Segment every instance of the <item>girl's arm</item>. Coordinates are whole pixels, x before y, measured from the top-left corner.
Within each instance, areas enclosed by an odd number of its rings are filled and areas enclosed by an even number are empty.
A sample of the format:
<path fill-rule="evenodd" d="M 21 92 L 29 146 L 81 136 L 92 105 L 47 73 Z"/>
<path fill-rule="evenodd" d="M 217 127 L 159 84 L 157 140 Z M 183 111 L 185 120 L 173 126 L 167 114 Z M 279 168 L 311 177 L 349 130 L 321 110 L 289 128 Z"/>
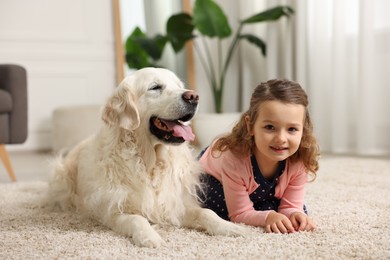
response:
<path fill-rule="evenodd" d="M 265 228 L 266 232 L 285 233 L 290 233 L 295 231 L 293 226 L 290 220 L 284 215 L 276 212 L 272 210 L 264 211 L 257 211 L 253 208 L 253 204 L 249 197 L 248 192 L 244 184 L 237 182 L 230 178 L 226 178 L 223 183 L 225 198 L 229 214 L 230 219 L 234 222 L 247 224 L 247 225 L 263 227 Z"/>
<path fill-rule="evenodd" d="M 271 210 L 267 211 L 256 211 L 253 207 L 253 202 L 250 200 L 247 188 L 245 185 L 243 180 L 232 178 L 231 174 L 230 176 L 223 173 L 222 177 L 225 199 L 229 215 L 230 220 L 234 222 L 247 224 L 248 225 L 264 227 L 266 222 L 266 219 Z"/>
<path fill-rule="evenodd" d="M 296 164 L 290 165 L 287 173 L 288 174 L 287 178 L 281 179 L 279 185 L 278 190 L 276 195 L 280 198 L 280 205 L 278 209 L 278 212 L 283 214 L 288 217 L 295 212 L 299 212 L 304 213 L 303 208 L 305 191 L 305 187 L 307 182 L 307 172 L 302 163 L 298 163 Z"/>
<path fill-rule="evenodd" d="M 251 168 L 250 157 L 244 158 L 238 158 L 229 151 L 224 152 L 215 157 L 212 156 L 209 147 L 200 159 L 200 162 L 206 172 L 212 175 L 222 182 L 224 191 L 225 200 L 231 221 L 245 224 L 255 226 L 265 227 L 267 218 L 270 212 L 275 212 L 273 211 L 257 211 L 253 208 L 253 204 L 249 197 L 249 192 L 256 188 L 255 185 Z"/>

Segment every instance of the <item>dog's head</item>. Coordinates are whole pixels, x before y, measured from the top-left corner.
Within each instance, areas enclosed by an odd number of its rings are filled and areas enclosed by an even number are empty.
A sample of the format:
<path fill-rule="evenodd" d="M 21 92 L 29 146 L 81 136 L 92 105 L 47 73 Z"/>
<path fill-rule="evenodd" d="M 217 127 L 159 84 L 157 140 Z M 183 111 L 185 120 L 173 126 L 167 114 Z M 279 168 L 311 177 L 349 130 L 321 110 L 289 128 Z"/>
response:
<path fill-rule="evenodd" d="M 183 84 L 174 73 L 168 70 L 159 68 L 144 68 L 125 78 L 117 88 L 114 93 L 109 99 L 103 110 L 102 118 L 105 123 L 110 126 L 123 128 L 132 131 L 147 131 L 158 140 L 165 143 L 170 143 L 177 144 L 193 140 L 194 136 L 188 122 L 193 118 L 197 111 L 199 96 L 193 91 L 185 89 Z"/>

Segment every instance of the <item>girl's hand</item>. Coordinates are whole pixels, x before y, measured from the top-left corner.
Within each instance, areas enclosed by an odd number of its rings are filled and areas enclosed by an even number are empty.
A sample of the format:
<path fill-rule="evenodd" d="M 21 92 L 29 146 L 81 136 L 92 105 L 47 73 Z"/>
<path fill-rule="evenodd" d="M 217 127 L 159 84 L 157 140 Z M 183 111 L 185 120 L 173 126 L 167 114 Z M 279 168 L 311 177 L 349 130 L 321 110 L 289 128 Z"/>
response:
<path fill-rule="evenodd" d="M 282 234 L 295 232 L 295 230 L 291 222 L 285 215 L 278 213 L 274 211 L 271 211 L 268 215 L 266 219 L 265 231 L 268 233 L 274 232 L 275 233 L 284 233 Z"/>
<path fill-rule="evenodd" d="M 291 222 L 296 232 L 297 231 L 312 231 L 312 230 L 316 229 L 316 225 L 312 219 L 313 218 L 311 218 L 305 214 L 300 212 L 295 212 L 291 214 L 290 219 Z"/>

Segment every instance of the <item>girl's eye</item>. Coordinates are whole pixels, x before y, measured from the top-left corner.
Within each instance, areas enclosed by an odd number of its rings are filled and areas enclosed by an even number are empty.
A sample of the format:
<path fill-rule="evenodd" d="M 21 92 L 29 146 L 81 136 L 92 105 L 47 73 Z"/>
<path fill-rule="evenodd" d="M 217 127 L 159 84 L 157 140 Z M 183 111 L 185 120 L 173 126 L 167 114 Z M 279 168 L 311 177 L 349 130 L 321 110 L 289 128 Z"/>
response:
<path fill-rule="evenodd" d="M 268 130 L 274 130 L 275 129 L 273 125 L 266 125 L 264 128 Z"/>
<path fill-rule="evenodd" d="M 298 129 L 293 127 L 292 127 L 288 129 L 288 131 L 293 133 L 298 131 Z"/>
<path fill-rule="evenodd" d="M 148 89 L 151 90 L 161 90 L 162 89 L 162 85 L 158 84 L 157 84 L 155 85 L 154 85 L 150 88 Z"/>

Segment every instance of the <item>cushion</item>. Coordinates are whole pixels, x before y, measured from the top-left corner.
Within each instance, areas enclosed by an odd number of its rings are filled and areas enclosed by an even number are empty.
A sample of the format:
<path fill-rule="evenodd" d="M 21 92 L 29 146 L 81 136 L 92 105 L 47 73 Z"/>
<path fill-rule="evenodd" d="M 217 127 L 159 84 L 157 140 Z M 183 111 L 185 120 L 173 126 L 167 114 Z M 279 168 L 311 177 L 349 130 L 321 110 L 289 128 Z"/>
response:
<path fill-rule="evenodd" d="M 11 111 L 12 109 L 12 99 L 11 95 L 7 91 L 0 89 L 0 113 L 7 113 Z"/>

